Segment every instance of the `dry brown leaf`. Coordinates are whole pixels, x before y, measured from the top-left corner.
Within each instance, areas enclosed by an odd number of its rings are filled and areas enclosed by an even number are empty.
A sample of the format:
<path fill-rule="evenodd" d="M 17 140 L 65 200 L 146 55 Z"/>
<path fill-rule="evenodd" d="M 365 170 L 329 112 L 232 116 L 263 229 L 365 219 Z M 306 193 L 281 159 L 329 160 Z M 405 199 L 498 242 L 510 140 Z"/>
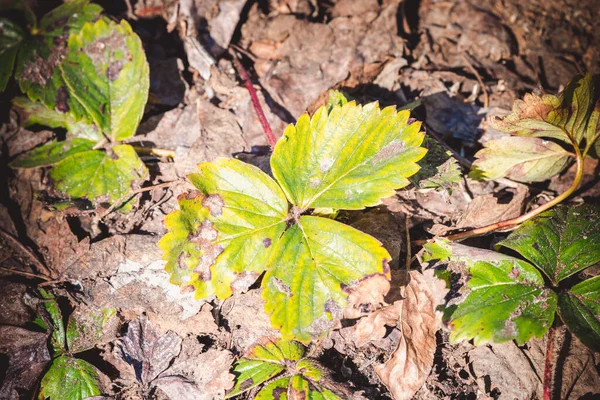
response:
<path fill-rule="evenodd" d="M 442 303 L 446 293 L 445 283 L 434 277 L 433 270 L 427 270 L 422 274 L 413 270 L 410 274 L 411 280 L 406 287 L 405 298 L 401 303 L 402 313 L 402 335 L 398 347 L 390 359 L 384 364 L 375 365 L 374 369 L 378 376 L 390 391 L 395 400 L 411 399 L 426 380 L 433 365 L 436 342 L 435 334 L 441 325 L 441 314 L 436 311 L 437 306 Z"/>
<path fill-rule="evenodd" d="M 372 341 L 380 339 L 384 337 L 386 333 L 386 326 L 395 327 L 400 320 L 400 316 L 402 311 L 402 301 L 398 301 L 393 304 L 378 310 L 360 319 L 354 327 L 352 334 L 352 339 L 356 347 L 360 347 Z"/>
<path fill-rule="evenodd" d="M 348 297 L 348 304 L 343 313 L 344 319 L 352 319 L 361 317 L 374 311 L 381 308 L 384 304 L 384 297 L 390 288 L 390 284 L 387 278 L 382 275 L 375 275 L 361 281 L 356 288 L 352 288 L 352 290 Z M 390 268 L 386 265 L 388 272 Z"/>

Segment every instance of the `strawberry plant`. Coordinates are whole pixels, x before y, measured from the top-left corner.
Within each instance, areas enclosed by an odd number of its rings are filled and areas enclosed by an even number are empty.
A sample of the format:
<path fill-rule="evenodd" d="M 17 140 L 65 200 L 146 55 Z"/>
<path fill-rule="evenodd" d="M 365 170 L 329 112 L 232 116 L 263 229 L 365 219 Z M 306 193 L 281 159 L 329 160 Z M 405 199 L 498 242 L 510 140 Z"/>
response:
<path fill-rule="evenodd" d="M 225 298 L 247 289 L 266 271 L 261 283 L 266 310 L 274 327 L 280 330 L 284 339 L 296 339 L 305 343 L 325 336 L 341 317 L 349 295 L 361 287 L 390 278 L 389 253 L 373 237 L 332 219 L 315 215 L 321 213 L 332 215 L 337 210 L 358 210 L 380 204 L 382 198 L 390 196 L 409 183 L 407 178 L 419 170 L 417 163 L 424 155 L 423 138 L 419 122 L 409 123 L 409 111 L 396 112 L 392 107 L 380 109 L 377 102 L 362 106 L 350 102 L 321 108 L 310 118 L 306 113 L 293 125 L 289 125 L 275 146 L 269 163 L 275 180 L 257 168 L 234 159 L 224 159 L 198 164 L 199 173 L 189 175 L 189 180 L 199 191 L 185 194 L 179 197 L 180 208 L 166 217 L 165 224 L 169 232 L 160 241 L 171 282 L 195 293 L 197 298 Z M 374 291 L 387 292 L 389 285 L 374 285 Z"/>
<path fill-rule="evenodd" d="M 93 365 L 72 355 L 93 348 L 102 337 L 104 329 L 115 316 L 116 309 L 105 309 L 98 313 L 94 313 L 81 318 L 78 313 L 73 313 L 69 318 L 66 329 L 63 322 L 63 316 L 55 297 L 50 293 L 41 288 L 40 293 L 43 300 L 42 306 L 38 308 L 38 317 L 34 322 L 44 329 L 51 331 L 50 347 L 52 356 L 50 367 L 43 376 L 40 387 L 38 399 L 62 400 L 81 399 L 101 395 L 102 391 L 98 371 Z"/>
<path fill-rule="evenodd" d="M 593 206 L 584 205 L 575 207 L 561 207 L 548 211 L 525 223 L 496 245 L 517 252 L 522 258 L 513 257 L 502 253 L 473 248 L 442 240 L 437 240 L 425 246 L 424 261 L 439 261 L 448 268 L 439 272 L 460 288 L 445 308 L 445 318 L 451 330 L 450 339 L 454 342 L 473 339 L 475 345 L 513 340 L 522 345 L 533 337 L 542 337 L 552 326 L 557 312 L 569 330 L 594 351 L 600 351 L 600 275 L 582 281 L 577 274 L 600 261 L 600 247 L 596 245 L 600 240 L 600 211 Z M 548 338 L 549 347 L 553 341 Z"/>
<path fill-rule="evenodd" d="M 28 97 L 17 97 L 12 103 L 22 111 L 25 125 L 40 124 L 55 128 L 66 128 L 68 133 L 65 141 L 53 141 L 38 148 L 11 163 L 12 168 L 31 168 L 51 166 L 50 176 L 56 188 L 71 197 L 113 203 L 131 191 L 132 184 L 147 177 L 148 171 L 132 146 L 120 142 L 134 135 L 143 113 L 148 94 L 149 70 L 140 40 L 125 20 L 117 23 L 101 16 L 101 8 L 84 0 L 64 3 L 52 11 L 31 27 L 29 34 L 8 20 L 0 20 L 0 51 L 5 56 L 0 63 L 0 90 L 5 88 L 14 65 L 14 76 L 21 90 Z"/>
<path fill-rule="evenodd" d="M 565 170 L 573 159 L 576 163 L 577 169 L 572 185 L 565 191 L 540 207 L 519 217 L 470 231 L 448 236 L 452 240 L 457 240 L 486 233 L 497 229 L 518 225 L 562 202 L 577 190 L 582 180 L 585 160 L 588 156 L 598 157 L 600 153 L 600 94 L 595 90 L 594 79 L 590 73 L 575 76 L 559 95 L 544 95 L 526 94 L 523 100 L 514 101 L 512 113 L 502 119 L 491 119 L 490 127 L 510 135 L 484 142 L 484 148 L 475 155 L 477 159 L 473 164 L 470 176 L 476 179 L 492 180 L 500 178 L 507 178 L 521 182 L 539 182 L 544 181 Z"/>
<path fill-rule="evenodd" d="M 227 394 L 226 398 L 233 397 L 263 385 L 253 399 L 277 399 L 281 398 L 294 399 L 300 398 L 320 400 L 337 400 L 341 394 L 347 394 L 327 377 L 327 373 L 313 360 L 305 355 L 305 348 L 299 342 L 279 340 L 281 341 L 271 341 L 253 346 L 245 355 L 236 362 L 233 371 L 236 376 L 236 383 L 232 390 Z"/>

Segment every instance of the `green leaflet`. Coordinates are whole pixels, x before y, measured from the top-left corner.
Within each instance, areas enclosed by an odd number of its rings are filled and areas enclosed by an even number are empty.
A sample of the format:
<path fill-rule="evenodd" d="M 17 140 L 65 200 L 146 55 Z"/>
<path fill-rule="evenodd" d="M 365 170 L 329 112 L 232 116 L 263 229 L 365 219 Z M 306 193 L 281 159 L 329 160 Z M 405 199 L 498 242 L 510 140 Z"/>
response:
<path fill-rule="evenodd" d="M 225 397 L 230 398 L 254 388 L 287 371 L 288 373 L 264 386 L 256 395 L 255 399 L 269 400 L 282 399 L 287 399 L 289 394 L 294 399 L 298 398 L 320 400 L 336 400 L 341 399 L 334 392 L 324 386 L 324 373 L 314 361 L 304 358 L 304 347 L 297 342 L 283 341 L 269 342 L 252 347 L 235 365 L 233 371 L 236 376 L 235 386 Z"/>
<path fill-rule="evenodd" d="M 23 31 L 18 25 L 6 18 L 0 18 L 0 92 L 5 90 L 9 79 L 12 73 L 19 46 L 23 39 L 25 34 Z"/>
<path fill-rule="evenodd" d="M 68 42 L 68 51 L 64 61 L 61 65 L 62 75 L 69 88 L 69 92 L 81 103 L 91 118 L 99 128 L 114 140 L 124 140 L 134 135 L 141 119 L 148 96 L 149 82 L 149 69 L 140 40 L 125 20 L 118 24 L 108 20 L 101 19 L 93 23 L 86 23 L 78 34 L 71 35 Z"/>
<path fill-rule="evenodd" d="M 189 179 L 202 193 L 190 193 L 179 198 L 180 208 L 164 220 L 169 232 L 159 243 L 172 282 L 187 290 L 194 290 L 199 299 L 214 295 L 222 299 L 248 289 L 265 269 L 262 285 L 266 312 L 271 315 L 271 325 L 281 330 L 284 339 L 295 339 L 305 343 L 325 336 L 341 317 L 349 294 L 365 282 L 383 276 L 389 279 L 390 255 L 375 238 L 328 218 L 306 215 L 308 207 L 317 207 L 314 213 L 332 216 L 341 208 L 352 209 L 380 203 L 382 197 L 395 193 L 393 189 L 407 184 L 407 177 L 418 170 L 416 163 L 426 151 L 418 145 L 424 140 L 417 123 L 407 125 L 408 112 L 396 113 L 391 107 L 380 111 L 376 103 L 361 108 L 353 102 L 334 106 L 329 115 L 323 106 L 311 121 L 305 114 L 296 125 L 287 127 L 286 136 L 277 143 L 270 162 L 277 182 L 257 168 L 236 160 L 221 159 L 198 165 L 199 173 L 190 175 Z M 319 168 L 313 175 L 315 164 L 331 160 L 329 172 Z M 389 288 L 378 284 L 374 290 L 384 292 Z M 310 185 L 315 179 L 320 180 L 318 185 Z M 316 155 L 313 159 L 303 154 Z"/>
<path fill-rule="evenodd" d="M 582 342 L 595 351 L 600 351 L 600 276 L 595 277 L 579 283 L 570 290 L 559 295 L 559 313 L 563 321 L 567 326 Z"/>
<path fill-rule="evenodd" d="M 546 180 L 562 171 L 567 165 L 571 154 L 556 143 L 535 137 L 522 137 L 512 136 L 491 140 L 484 143 L 484 148 L 476 154 L 477 159 L 473 166 L 470 176 L 475 179 L 493 180 L 504 177 L 521 182 L 540 182 Z"/>
<path fill-rule="evenodd" d="M 600 229 L 598 229 L 600 222 L 600 213 L 597 208 L 589 205 L 583 205 L 576 207 L 558 207 L 543 213 L 534 219 L 526 222 L 504 240 L 498 243 L 498 246 L 503 246 L 513 249 L 529 260 L 545 273 L 554 285 L 566 278 L 600 261 Z"/>
<path fill-rule="evenodd" d="M 76 138 L 70 141 L 66 141 L 62 142 L 54 141 L 34 149 L 24 156 L 10 163 L 11 168 L 34 168 L 53 165 L 75 154 L 91 150 L 94 146 L 96 142 L 86 139 L 82 139 Z"/>
<path fill-rule="evenodd" d="M 98 373 L 95 367 L 83 360 L 64 355 L 54 359 L 50 368 L 43 377 L 39 394 L 38 399 L 63 400 L 82 400 L 92 396 L 100 395 L 101 391 L 98 382 Z"/>
<path fill-rule="evenodd" d="M 459 292 L 461 297 L 447 305 L 445 316 L 452 331 L 450 337 L 453 342 L 472 339 L 476 345 L 492 342 L 502 342 L 515 339 L 521 345 L 533 337 L 542 337 L 553 322 L 557 303 L 557 295 L 552 291 L 544 287 L 544 280 L 535 267 L 525 261 L 491 251 L 477 249 L 453 243 L 437 241 L 425 246 L 427 260 L 434 260 L 446 256 L 440 260 L 448 264 L 448 269 L 453 273 L 469 277 L 467 284 Z"/>
<path fill-rule="evenodd" d="M 356 288 L 363 278 L 381 274 L 389 278 L 389 268 L 387 264 L 391 257 L 376 239 L 355 229 L 336 221 L 324 218 L 311 216 L 302 216 L 297 224 L 288 229 L 276 246 L 267 268 L 268 270 L 263 281 L 263 297 L 266 301 L 265 310 L 271 317 L 271 324 L 281 331 L 283 338 L 295 338 L 303 342 L 323 338 L 341 316 L 343 310 L 346 306 L 347 295 Z"/>
<path fill-rule="evenodd" d="M 102 10 L 100 6 L 93 4 L 88 4 L 90 0 L 77 0 L 65 3 L 51 11 L 41 19 L 37 30 L 23 42 L 19 51 L 15 72 L 15 76 L 22 91 L 33 101 L 40 101 L 50 109 L 55 109 L 62 113 L 69 113 L 76 121 L 85 117 L 85 111 L 69 91 L 61 75 L 59 66 L 67 52 L 67 41 L 70 35 L 78 32 L 86 22 L 97 20 Z"/>
<path fill-rule="evenodd" d="M 51 351 L 54 356 L 62 354 L 66 348 L 66 336 L 62 318 L 63 318 L 61 310 L 53 294 L 43 289 L 39 290 L 41 297 L 45 300 L 41 303 L 44 311 L 38 310 L 39 315 L 35 322 L 44 329 L 52 331 L 51 342 Z"/>
<path fill-rule="evenodd" d="M 56 188 L 74 198 L 87 198 L 95 202 L 101 197 L 109 203 L 113 203 L 132 190 L 132 183 L 147 179 L 148 171 L 131 146 L 127 145 L 118 145 L 113 147 L 111 151 L 91 150 L 80 152 L 72 155 L 57 163 L 50 172 L 50 176 L 54 181 Z"/>
<path fill-rule="evenodd" d="M 391 106 L 380 110 L 376 102 L 361 107 L 352 101 L 342 106 L 334 106 L 329 114 L 326 107 L 321 107 L 311 118 L 306 114 L 302 115 L 295 125 L 289 125 L 275 147 L 271 160 L 273 174 L 291 203 L 303 210 L 310 208 L 359 209 L 380 204 L 382 198 L 393 196 L 394 190 L 406 186 L 409 182 L 407 178 L 417 172 L 420 167 L 416 164 L 425 154 L 425 149 L 418 146 L 424 141 L 419 122 L 408 123 L 409 111 L 396 112 Z"/>
<path fill-rule="evenodd" d="M 106 308 L 99 310 L 95 310 L 83 305 L 79 305 L 69 317 L 66 332 L 66 337 L 68 348 L 71 353 L 78 353 L 92 348 L 102 342 L 106 335 L 106 327 L 116 320 L 116 308 Z M 107 339 L 113 339 L 112 336 Z"/>
<path fill-rule="evenodd" d="M 100 141 L 103 137 L 97 126 L 87 122 L 85 120 L 75 121 L 71 115 L 67 113 L 62 113 L 49 109 L 41 103 L 32 101 L 25 97 L 21 96 L 13 99 L 12 103 L 20 109 L 24 115 L 23 126 L 30 126 L 36 124 L 48 126 L 52 128 L 66 128 L 69 132 L 69 136 L 79 138 L 92 140 L 96 142 Z"/>

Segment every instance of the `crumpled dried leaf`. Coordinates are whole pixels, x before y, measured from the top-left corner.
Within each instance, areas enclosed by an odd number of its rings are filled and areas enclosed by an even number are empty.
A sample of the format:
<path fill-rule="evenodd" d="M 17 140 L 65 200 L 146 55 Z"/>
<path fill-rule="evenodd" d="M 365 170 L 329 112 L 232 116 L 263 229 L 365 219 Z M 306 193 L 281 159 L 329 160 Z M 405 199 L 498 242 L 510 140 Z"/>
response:
<path fill-rule="evenodd" d="M 117 349 L 120 353 L 121 358 L 134 368 L 136 377 L 140 382 L 146 384 L 151 382 L 169 367 L 172 360 L 180 353 L 182 340 L 174 332 L 170 331 L 160 336 L 158 331 L 151 326 L 149 321 L 146 317 L 142 315 L 135 321 L 130 321 L 126 334 L 119 340 Z"/>
<path fill-rule="evenodd" d="M 405 299 L 400 302 L 402 321 L 402 335 L 397 349 L 387 363 L 374 365 L 375 372 L 390 391 L 395 400 L 411 399 L 423 384 L 427 378 L 433 365 L 434 355 L 436 347 L 436 332 L 441 326 L 441 314 L 436 309 L 438 305 L 442 303 L 447 292 L 444 282 L 435 278 L 433 270 L 427 270 L 422 274 L 416 271 L 410 273 L 411 282 L 406 286 Z"/>

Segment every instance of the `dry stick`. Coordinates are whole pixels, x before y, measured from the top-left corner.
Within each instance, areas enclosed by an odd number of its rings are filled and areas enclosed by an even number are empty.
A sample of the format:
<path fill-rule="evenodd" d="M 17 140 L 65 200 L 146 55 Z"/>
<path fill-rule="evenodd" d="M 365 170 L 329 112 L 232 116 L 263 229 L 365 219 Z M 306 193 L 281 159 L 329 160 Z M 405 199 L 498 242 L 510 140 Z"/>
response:
<path fill-rule="evenodd" d="M 33 252 L 26 247 L 17 239 L 7 232 L 0 228 L 0 234 L 15 245 L 22 251 L 28 255 L 33 263 L 39 270 L 44 272 L 48 277 L 50 272 L 46 266 L 41 262 Z"/>
<path fill-rule="evenodd" d="M 481 86 L 484 96 L 484 107 L 488 109 L 489 103 L 489 96 L 486 88 L 480 75 L 469 61 L 465 54 L 461 54 L 461 56 L 466 63 L 471 72 L 474 74 L 477 80 Z"/>
<path fill-rule="evenodd" d="M 273 149 L 277 141 L 276 137 L 274 135 L 263 111 L 259 100 L 256 92 L 251 81 L 248 73 L 236 56 L 234 54 L 233 59 L 233 63 L 238 73 L 244 82 L 244 84 L 250 95 L 254 109 L 257 115 L 268 141 L 271 149 Z"/>
<path fill-rule="evenodd" d="M 518 217 L 468 231 L 459 233 L 445 237 L 445 239 L 452 241 L 464 240 L 468 238 L 482 235 L 499 229 L 511 227 L 521 224 L 526 221 L 543 212 L 560 203 L 576 191 L 580 184 L 583 176 L 584 157 L 581 152 L 578 145 L 570 135 L 567 135 L 571 140 L 576 156 L 577 170 L 572 185 L 564 192 L 552 200 L 529 212 Z"/>
<path fill-rule="evenodd" d="M 543 400 L 551 400 L 552 396 L 552 384 L 553 350 L 553 346 L 555 331 L 555 327 L 553 323 L 550 328 L 548 332 L 545 360 L 544 368 L 543 389 Z"/>
<path fill-rule="evenodd" d="M 149 191 L 155 189 L 164 187 L 168 187 L 181 182 L 180 180 L 174 180 L 176 181 L 171 181 L 163 183 L 142 188 L 133 191 L 121 197 L 102 214 L 99 218 L 100 222 L 107 216 L 111 213 L 117 208 L 121 206 L 125 201 L 138 194 Z"/>

